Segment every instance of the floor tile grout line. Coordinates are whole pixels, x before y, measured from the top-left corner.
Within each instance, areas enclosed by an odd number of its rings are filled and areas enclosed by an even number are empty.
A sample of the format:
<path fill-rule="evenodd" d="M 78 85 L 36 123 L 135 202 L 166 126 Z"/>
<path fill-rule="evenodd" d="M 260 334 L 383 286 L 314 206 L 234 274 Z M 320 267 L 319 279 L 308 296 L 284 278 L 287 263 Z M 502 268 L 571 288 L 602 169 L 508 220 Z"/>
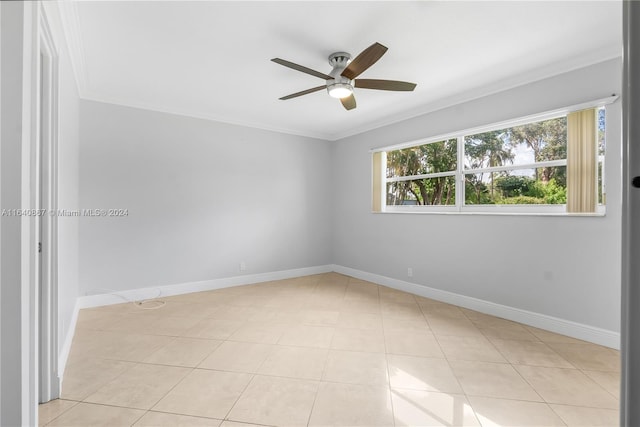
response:
<path fill-rule="evenodd" d="M 311 407 L 307 420 L 306 426 L 308 427 L 310 424 L 313 413 L 318 396 L 320 392 L 320 388 L 321 386 L 322 380 L 319 380 L 316 385 L 316 389 Z M 324 366 L 323 368 L 323 375 L 324 373 Z M 326 360 L 325 362 L 325 367 L 326 365 Z M 322 374 L 321 377 L 322 379 Z"/>
<path fill-rule="evenodd" d="M 580 405 L 565 403 L 560 403 L 548 402 L 549 405 L 563 406 L 575 408 L 588 409 L 592 409 L 606 411 L 613 411 L 617 412 L 619 410 L 611 408 L 607 408 L 588 406 Z"/>
<path fill-rule="evenodd" d="M 160 398 L 147 410 L 149 411 L 153 410 L 164 398 L 165 398 L 180 384 L 196 370 L 197 368 L 193 367 L 195 368 L 187 368 L 191 370 L 188 372 L 178 381 Z"/>
<path fill-rule="evenodd" d="M 419 308 L 426 323 L 429 328 L 433 333 L 433 331 L 432 327 L 429 321 L 424 309 L 421 304 L 419 304 L 417 296 L 414 295 L 414 299 L 418 305 Z"/>
<path fill-rule="evenodd" d="M 535 387 L 528 382 L 516 367 L 519 366 L 538 368 L 549 369 L 554 369 L 572 371 L 576 371 L 583 375 L 586 379 L 595 385 L 614 399 L 620 401 L 615 396 L 608 392 L 604 387 L 584 373 L 582 369 L 576 368 L 549 367 L 543 366 L 538 366 L 519 364 L 511 364 L 514 369 L 539 395 L 539 392 L 535 388 Z M 540 396 L 545 403 L 551 404 L 566 405 L 566 404 L 554 402 L 549 402 L 541 396 Z M 605 408 L 601 408 L 591 407 L 597 409 L 607 409 Z M 574 405 L 578 407 L 584 407 L 579 405 Z"/>
<path fill-rule="evenodd" d="M 320 375 L 320 381 L 323 381 L 324 379 L 325 374 L 327 367 L 328 362 L 329 364 L 329 357 L 331 350 L 332 349 L 327 349 L 327 355 L 324 362 L 322 371 Z M 314 398 L 314 402 L 315 404 L 315 400 Z M 333 336 L 332 339 L 333 341 Z"/>
<path fill-rule="evenodd" d="M 67 412 L 79 404 L 83 402 L 82 401 L 78 401 L 66 399 L 59 399 L 61 400 L 65 400 L 75 402 L 72 406 L 66 409 L 56 416 L 48 421 L 45 425 L 46 426 L 48 425 Z"/>
<path fill-rule="evenodd" d="M 477 413 L 470 400 L 467 392 L 463 386 L 451 363 L 449 358 L 444 350 L 443 350 L 437 335 L 434 334 L 435 338 L 439 345 L 444 356 L 444 360 L 445 360 L 461 391 L 466 401 L 470 407 L 473 413 L 474 417 L 480 426 L 482 425 Z"/>
<path fill-rule="evenodd" d="M 392 419 L 394 427 L 395 427 L 396 423 L 395 409 L 393 401 L 393 393 L 391 385 L 391 380 L 392 378 L 390 368 L 389 366 L 388 353 L 385 352 L 384 357 L 385 355 L 385 360 L 387 375 L 387 383 L 389 394 L 389 398 L 390 402 Z"/>
<path fill-rule="evenodd" d="M 507 356 L 504 351 L 501 351 L 499 347 L 494 343 L 493 339 L 500 339 L 493 337 L 486 337 L 490 343 L 502 356 L 506 361 L 512 365 L 517 365 L 537 367 L 559 368 L 566 369 L 579 369 L 568 360 L 556 352 L 550 347 L 545 343 L 541 341 L 525 341 L 530 342 L 543 344 L 550 350 L 563 360 L 571 365 L 571 368 L 566 367 L 554 366 L 541 365 L 529 363 L 516 363 L 512 362 Z M 518 340 L 504 340 L 502 341 L 522 342 Z"/>
<path fill-rule="evenodd" d="M 529 382 L 524 376 L 517 368 L 517 366 L 528 366 L 526 365 L 511 364 L 512 367 L 518 374 L 535 392 L 542 400 L 542 401 L 548 405 L 553 402 L 548 402 L 534 386 L 534 385 Z M 550 369 L 564 369 L 571 370 L 570 368 L 547 368 Z M 544 368 L 546 367 L 541 367 Z"/>
<path fill-rule="evenodd" d="M 238 395 L 238 396 L 227 412 L 223 420 L 229 420 L 229 417 L 233 409 L 254 380 L 257 375 L 252 373 L 246 373 L 252 376 L 251 377 L 243 389 Z"/>
<path fill-rule="evenodd" d="M 206 419 L 210 420 L 223 421 L 225 420 L 219 418 L 213 417 L 209 417 L 201 415 L 193 415 L 182 413 L 163 410 L 155 409 L 154 410 L 153 408 L 146 411 L 145 415 L 150 412 L 153 413 L 157 413 L 173 415 L 189 417 Z M 126 408 L 129 409 L 136 409 L 134 408 Z"/>
<path fill-rule="evenodd" d="M 80 405 L 92 405 L 106 407 L 122 409 L 126 409 L 138 411 L 142 411 L 145 413 L 152 410 L 150 409 L 144 409 L 117 405 L 101 403 L 81 401 L 74 401 L 78 403 L 64 412 L 65 413 L 69 412 L 72 409 Z M 48 423 L 49 424 L 62 415 L 61 414 L 53 420 Z"/>
<path fill-rule="evenodd" d="M 145 410 L 134 422 L 130 424 L 130 427 L 134 426 L 134 425 L 142 419 L 150 410 Z"/>
<path fill-rule="evenodd" d="M 219 369 L 199 368 L 195 368 L 198 370 L 203 370 L 211 372 L 218 372 L 236 374 L 246 374 L 259 377 L 279 378 L 279 379 L 299 381 L 307 381 L 329 383 L 333 384 L 348 385 L 368 387 L 383 387 L 384 385 L 380 384 L 360 383 L 343 381 L 331 380 L 320 378 L 301 377 L 280 375 L 257 372 L 252 372 L 236 371 Z M 141 409 L 139 408 L 129 408 L 132 409 Z M 400 389 L 404 387 L 396 387 Z M 411 389 L 415 391 L 419 389 Z M 83 402 L 86 403 L 93 403 L 91 402 Z M 149 410 L 156 410 L 152 408 Z M 442 360 L 441 358 L 436 360 Z M 116 404 L 111 406 L 117 406 Z M 164 410 L 159 412 L 165 412 Z M 405 388 L 408 389 L 412 388 Z"/>
<path fill-rule="evenodd" d="M 577 369 L 590 381 L 594 383 L 617 401 L 621 400 L 613 394 L 597 381 L 592 378 L 588 374 L 584 372 L 586 370 L 581 369 Z M 607 371 L 602 371 L 605 372 Z"/>
<path fill-rule="evenodd" d="M 269 358 L 272 355 L 276 352 L 277 348 L 275 348 L 279 344 L 273 344 L 274 348 L 271 349 L 268 355 L 261 361 L 259 366 L 256 369 L 256 373 L 255 371 L 254 375 L 258 375 L 259 374 L 261 369 Z"/>
<path fill-rule="evenodd" d="M 569 425 L 561 415 L 555 410 L 551 404 L 547 403 L 547 407 L 560 419 L 565 426 L 569 426 Z"/>
<path fill-rule="evenodd" d="M 219 349 L 221 345 L 226 341 L 222 340 L 208 340 L 211 341 L 219 341 L 219 344 L 205 355 L 193 368 L 196 369 L 202 369 L 200 367 L 205 360 L 212 355 L 215 351 Z"/>
<path fill-rule="evenodd" d="M 84 403 L 101 404 L 99 403 L 91 402 L 87 402 L 87 399 L 94 395 L 103 388 L 124 376 L 126 374 L 134 368 L 139 364 L 143 364 L 140 362 L 123 361 L 132 364 L 129 366 L 122 372 L 116 375 L 115 377 L 101 385 L 85 396 L 83 398 L 80 402 Z M 137 408 L 130 408 L 133 409 L 139 409 Z M 108 406 L 112 406 L 112 405 L 105 405 Z M 114 406 L 118 405 L 113 405 Z"/>

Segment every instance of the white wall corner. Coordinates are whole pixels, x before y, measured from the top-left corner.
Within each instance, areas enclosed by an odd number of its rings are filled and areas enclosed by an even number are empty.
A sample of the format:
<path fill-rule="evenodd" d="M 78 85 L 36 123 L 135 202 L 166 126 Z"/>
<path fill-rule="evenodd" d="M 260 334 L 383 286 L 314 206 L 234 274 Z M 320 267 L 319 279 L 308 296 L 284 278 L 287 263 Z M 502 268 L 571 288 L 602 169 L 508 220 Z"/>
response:
<path fill-rule="evenodd" d="M 429 287 L 338 265 L 333 265 L 333 271 L 356 278 L 435 300 L 455 305 L 549 331 L 612 348 L 620 350 L 620 333 L 538 313 L 499 304 L 488 301 Z"/>

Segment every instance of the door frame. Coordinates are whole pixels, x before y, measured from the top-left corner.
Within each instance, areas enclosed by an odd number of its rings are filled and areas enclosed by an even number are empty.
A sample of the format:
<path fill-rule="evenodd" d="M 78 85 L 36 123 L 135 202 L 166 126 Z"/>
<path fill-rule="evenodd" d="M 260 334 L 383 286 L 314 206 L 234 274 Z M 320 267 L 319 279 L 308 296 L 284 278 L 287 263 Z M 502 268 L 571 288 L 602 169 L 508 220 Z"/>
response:
<path fill-rule="evenodd" d="M 36 136 L 38 143 L 35 151 L 36 163 L 32 176 L 36 185 L 36 204 L 40 210 L 40 215 L 36 216 L 35 232 L 36 238 L 36 265 L 35 279 L 38 284 L 37 291 L 37 307 L 38 319 L 37 323 L 38 393 L 38 401 L 42 403 L 60 397 L 60 382 L 58 360 L 58 270 L 57 256 L 58 240 L 58 196 L 57 192 L 58 162 L 58 65 L 59 57 L 43 7 L 40 5 L 38 15 L 38 41 L 36 75 L 37 90 L 35 91 L 37 110 L 36 122 L 37 128 Z"/>

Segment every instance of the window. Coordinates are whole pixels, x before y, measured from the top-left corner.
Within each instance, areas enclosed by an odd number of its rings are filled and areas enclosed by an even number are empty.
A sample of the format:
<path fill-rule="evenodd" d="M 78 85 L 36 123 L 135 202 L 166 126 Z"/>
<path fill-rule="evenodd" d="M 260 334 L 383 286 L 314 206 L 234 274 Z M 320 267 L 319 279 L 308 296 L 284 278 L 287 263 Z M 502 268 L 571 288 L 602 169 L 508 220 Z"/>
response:
<path fill-rule="evenodd" d="M 555 118 L 482 133 L 464 136 L 464 151 L 465 205 L 514 205 L 531 204 L 535 205 L 566 204 L 567 117 L 563 116 Z"/>
<path fill-rule="evenodd" d="M 601 106 L 567 113 L 559 112 L 546 114 L 537 119 L 523 119 L 497 126 L 463 132 L 374 151 L 374 184 L 373 211 L 454 211 L 580 213 L 603 213 L 606 200 L 606 189 L 604 177 L 605 128 L 606 118 L 605 108 Z"/>
<path fill-rule="evenodd" d="M 450 139 L 387 152 L 386 159 L 386 204 L 403 206 L 412 205 L 455 205 L 455 178 L 457 166 L 457 139 Z"/>

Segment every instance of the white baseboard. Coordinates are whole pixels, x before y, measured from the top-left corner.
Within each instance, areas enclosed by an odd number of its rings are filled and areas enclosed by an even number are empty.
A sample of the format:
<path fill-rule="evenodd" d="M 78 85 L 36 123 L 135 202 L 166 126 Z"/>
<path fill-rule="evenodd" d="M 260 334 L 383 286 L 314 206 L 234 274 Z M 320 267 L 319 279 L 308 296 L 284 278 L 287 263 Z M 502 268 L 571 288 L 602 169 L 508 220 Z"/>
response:
<path fill-rule="evenodd" d="M 61 394 L 62 388 L 62 384 L 65 370 L 67 362 L 70 352 L 72 343 L 76 328 L 80 306 L 79 299 L 76 299 L 73 310 L 72 315 L 67 332 L 63 345 L 58 356 L 58 364 L 59 394 Z"/>
<path fill-rule="evenodd" d="M 78 298 L 79 309 L 101 306 L 117 304 L 129 301 L 136 301 L 168 296 L 219 289 L 271 281 L 325 273 L 333 271 L 333 265 L 325 265 L 311 267 L 247 275 L 193 282 L 136 289 L 105 294 L 82 296 Z"/>
<path fill-rule="evenodd" d="M 333 271 L 367 281 L 414 294 L 481 312 L 575 338 L 616 349 L 620 349 L 620 333 L 578 323 L 571 321 L 495 303 L 479 299 L 387 277 L 334 264 Z"/>

